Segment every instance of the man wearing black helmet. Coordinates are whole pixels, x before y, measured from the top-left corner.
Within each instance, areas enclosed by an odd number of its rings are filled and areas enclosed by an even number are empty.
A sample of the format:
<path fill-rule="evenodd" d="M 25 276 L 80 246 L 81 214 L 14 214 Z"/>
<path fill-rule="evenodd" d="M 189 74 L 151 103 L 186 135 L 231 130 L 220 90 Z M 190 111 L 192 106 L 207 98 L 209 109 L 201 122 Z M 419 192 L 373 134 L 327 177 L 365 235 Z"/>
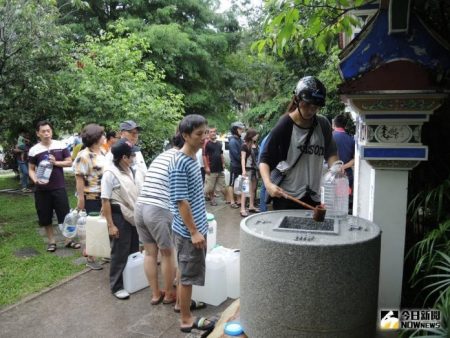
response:
<path fill-rule="evenodd" d="M 230 130 L 232 135 L 229 140 L 229 145 L 230 167 L 230 180 L 229 184 L 231 188 L 234 186 L 234 182 L 237 177 L 242 174 L 241 157 L 241 149 L 242 143 L 241 136 L 244 131 L 245 127 L 242 122 L 235 122 L 231 124 L 231 128 Z M 232 208 L 239 208 L 240 206 L 237 202 L 239 198 L 230 193 L 231 205 Z M 236 203 L 234 202 L 236 199 Z"/>
<path fill-rule="evenodd" d="M 268 193 L 273 197 L 273 206 L 274 210 L 302 208 L 298 205 L 283 197 L 286 193 L 312 205 L 320 205 L 320 184 L 324 159 L 326 159 L 329 166 L 338 160 L 336 146 L 332 136 L 331 125 L 326 118 L 317 114 L 320 108 L 325 106 L 326 90 L 323 84 L 314 77 L 308 76 L 301 79 L 296 86 L 293 98 L 288 108 L 287 113 L 282 116 L 272 131 L 260 159 L 260 172 Z M 283 177 L 279 186 L 273 183 L 270 172 L 277 168 Z"/>

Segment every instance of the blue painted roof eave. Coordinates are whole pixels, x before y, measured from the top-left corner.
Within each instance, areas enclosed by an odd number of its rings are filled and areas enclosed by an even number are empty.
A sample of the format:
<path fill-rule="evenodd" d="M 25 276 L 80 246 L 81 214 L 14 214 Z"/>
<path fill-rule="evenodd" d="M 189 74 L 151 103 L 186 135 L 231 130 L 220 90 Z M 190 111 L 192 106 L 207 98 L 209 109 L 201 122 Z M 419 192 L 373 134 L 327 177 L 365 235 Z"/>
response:
<path fill-rule="evenodd" d="M 342 78 L 347 81 L 357 78 L 364 74 L 385 64 L 397 60 L 409 60 L 416 63 L 422 64 L 424 67 L 432 69 L 440 68 L 445 71 L 450 70 L 450 49 L 447 43 L 430 30 L 416 15 L 412 15 L 410 19 L 410 33 L 388 34 L 388 14 L 386 10 L 379 10 L 372 20 L 363 29 L 355 42 L 349 45 L 350 51 L 344 49 L 342 54 L 346 54 L 340 63 L 339 67 L 339 71 Z"/>

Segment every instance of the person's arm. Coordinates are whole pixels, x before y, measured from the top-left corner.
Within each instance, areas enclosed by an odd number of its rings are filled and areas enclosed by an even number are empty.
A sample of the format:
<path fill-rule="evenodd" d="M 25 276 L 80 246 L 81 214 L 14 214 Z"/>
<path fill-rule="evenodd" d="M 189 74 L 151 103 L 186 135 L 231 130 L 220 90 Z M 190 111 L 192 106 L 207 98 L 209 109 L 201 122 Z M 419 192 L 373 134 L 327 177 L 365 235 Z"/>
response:
<path fill-rule="evenodd" d="M 84 179 L 82 175 L 76 175 L 75 177 L 76 181 L 76 185 L 77 199 L 78 200 L 77 205 L 77 209 L 80 210 L 86 209 L 85 208 L 84 189 Z"/>
<path fill-rule="evenodd" d="M 202 150 L 202 155 L 204 166 L 205 174 L 209 175 L 211 173 L 210 168 L 210 164 L 208 159 L 206 147 L 203 149 Z"/>
<path fill-rule="evenodd" d="M 49 157 L 49 161 L 54 165 L 52 166 L 63 167 L 71 167 L 72 165 L 72 159 L 70 156 L 63 159 L 63 161 L 56 161 L 54 155 L 50 154 Z"/>
<path fill-rule="evenodd" d="M 191 240 L 194 247 L 198 249 L 203 249 L 206 244 L 205 237 L 198 231 L 193 219 L 192 212 L 189 202 L 186 200 L 179 200 L 177 204 L 183 222 L 186 226 L 191 235 Z"/>
<path fill-rule="evenodd" d="M 111 204 L 110 201 L 112 195 L 113 179 L 114 175 L 110 171 L 106 171 L 103 175 L 101 181 L 101 189 L 102 209 L 102 213 L 106 220 L 107 221 L 108 231 L 110 235 L 115 238 L 119 238 L 119 231 L 114 222 L 112 218 Z"/>
<path fill-rule="evenodd" d="M 105 218 L 107 222 L 108 230 L 110 236 L 115 238 L 119 238 L 119 230 L 115 225 L 112 218 L 111 204 L 109 199 L 105 198 L 102 198 L 102 209 L 103 215 Z"/>
<path fill-rule="evenodd" d="M 31 180 L 34 184 L 38 184 L 36 174 L 36 165 L 30 162 L 28 164 L 28 168 L 29 176 Z"/>
<path fill-rule="evenodd" d="M 246 154 L 248 154 L 244 151 L 241 151 L 241 164 L 242 172 L 242 176 L 247 176 L 246 171 Z"/>
<path fill-rule="evenodd" d="M 262 178 L 267 191 L 272 197 L 281 197 L 285 196 L 285 193 L 283 189 L 276 185 L 272 183 L 271 179 L 270 178 L 270 168 L 268 164 L 263 162 L 259 165 L 260 174 Z"/>
<path fill-rule="evenodd" d="M 225 168 L 225 159 L 223 153 L 221 155 L 221 159 L 223 171 Z"/>
<path fill-rule="evenodd" d="M 342 167 L 343 170 L 350 168 L 352 168 L 354 165 L 354 159 L 351 159 L 351 160 L 344 164 Z"/>

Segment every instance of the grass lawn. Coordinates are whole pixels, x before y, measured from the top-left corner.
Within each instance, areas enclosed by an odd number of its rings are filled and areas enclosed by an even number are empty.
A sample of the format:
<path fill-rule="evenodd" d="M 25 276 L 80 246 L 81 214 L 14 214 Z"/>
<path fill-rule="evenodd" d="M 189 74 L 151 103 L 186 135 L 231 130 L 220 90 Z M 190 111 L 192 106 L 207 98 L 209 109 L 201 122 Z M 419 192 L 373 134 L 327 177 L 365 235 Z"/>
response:
<path fill-rule="evenodd" d="M 26 296 L 50 286 L 75 273 L 84 269 L 84 265 L 79 266 L 73 263 L 73 260 L 80 256 L 79 250 L 74 251 L 73 257 L 61 257 L 46 252 L 46 244 L 43 237 L 38 232 L 37 216 L 35 211 L 33 194 L 20 195 L 0 193 L 0 204 L 1 208 L 0 221 L 0 308 L 14 303 Z M 0 180 L 0 189 L 13 188 L 19 188 L 19 181 L 12 175 L 1 175 Z M 26 258 L 16 257 L 13 253 L 22 248 L 33 248 L 39 252 L 37 256 Z M 75 206 L 74 187 L 74 177 L 66 176 L 66 182 L 71 206 Z"/>

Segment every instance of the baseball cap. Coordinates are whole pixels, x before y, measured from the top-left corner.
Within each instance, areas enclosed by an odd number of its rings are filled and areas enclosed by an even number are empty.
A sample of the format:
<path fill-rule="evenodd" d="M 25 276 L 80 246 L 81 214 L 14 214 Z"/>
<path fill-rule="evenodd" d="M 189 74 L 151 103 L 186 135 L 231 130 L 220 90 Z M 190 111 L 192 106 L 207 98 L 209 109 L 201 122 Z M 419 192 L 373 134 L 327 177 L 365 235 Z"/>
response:
<path fill-rule="evenodd" d="M 124 138 L 123 138 L 118 141 L 111 147 L 111 151 L 115 159 L 121 158 L 123 155 L 128 156 L 136 152 L 140 151 L 140 148 L 132 144 L 131 142 Z"/>
<path fill-rule="evenodd" d="M 128 120 L 121 123 L 120 124 L 120 128 L 121 132 L 123 130 L 129 131 L 135 129 L 142 130 L 142 128 L 136 124 L 137 123 L 132 120 Z"/>

